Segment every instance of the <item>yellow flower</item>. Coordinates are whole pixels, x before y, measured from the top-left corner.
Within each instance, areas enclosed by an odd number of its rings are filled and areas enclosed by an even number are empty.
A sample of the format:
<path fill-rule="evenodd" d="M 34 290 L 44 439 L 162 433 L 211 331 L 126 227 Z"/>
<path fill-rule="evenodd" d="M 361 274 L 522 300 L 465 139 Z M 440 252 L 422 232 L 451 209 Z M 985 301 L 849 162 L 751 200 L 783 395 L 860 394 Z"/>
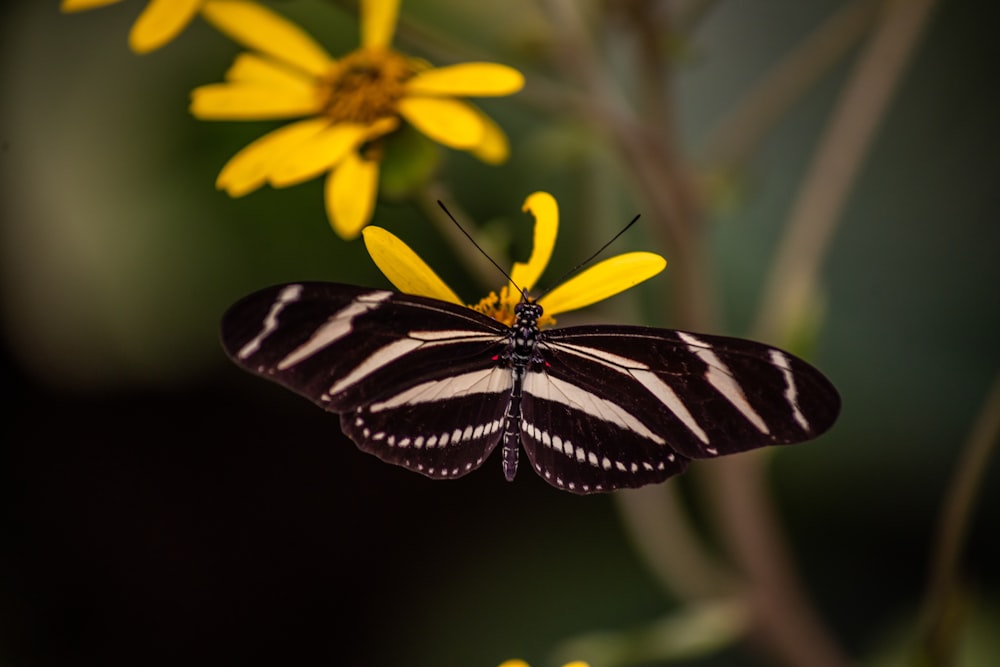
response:
<path fill-rule="evenodd" d="M 512 659 L 501 663 L 499 667 L 531 667 L 525 661 L 518 659 Z M 563 667 L 589 667 L 587 662 L 580 661 L 574 661 L 565 664 Z"/>
<path fill-rule="evenodd" d="M 194 18 L 203 6 L 210 3 L 206 0 L 150 0 L 134 24 L 129 35 L 129 46 L 135 53 L 146 53 L 159 48 L 175 38 Z M 113 4 L 122 0 L 62 0 L 60 8 L 62 12 L 75 12 Z"/>
<path fill-rule="evenodd" d="M 659 273 L 666 265 L 666 260 L 659 255 L 647 252 L 630 252 L 610 258 L 588 268 L 540 297 L 538 303 L 544 311 L 539 326 L 551 325 L 556 314 L 578 309 L 607 298 L 634 286 Z M 521 299 L 521 289 L 528 291 L 534 287 L 551 258 L 558 230 L 558 207 L 554 198 L 546 192 L 536 192 L 525 200 L 523 210 L 531 213 L 535 219 L 533 249 L 528 261 L 515 263 L 510 273 L 511 281 L 497 293 L 492 292 L 477 304 L 468 306 L 510 326 L 514 323 L 514 308 Z M 362 233 L 370 256 L 386 277 L 402 292 L 435 298 L 463 306 L 462 301 L 418 255 L 397 237 L 381 227 L 367 226 Z"/>
<path fill-rule="evenodd" d="M 523 85 L 523 77 L 517 70 L 493 63 L 468 63 L 436 68 L 390 49 L 397 16 L 398 0 L 366 0 L 361 3 L 361 48 L 335 60 L 304 31 L 269 10 L 252 2 L 216 1 L 203 8 L 204 17 L 229 36 L 253 50 L 239 55 L 225 77 L 227 82 L 199 87 L 192 92 L 191 112 L 200 119 L 235 120 L 300 118 L 250 143 L 227 162 L 218 176 L 217 186 L 236 198 L 267 184 L 278 188 L 300 183 L 327 172 L 325 199 L 328 216 L 335 231 L 347 240 L 356 236 L 369 220 L 374 207 L 383 139 L 405 121 L 430 138 L 449 147 L 467 150 L 488 163 L 502 162 L 508 155 L 507 139 L 497 125 L 478 109 L 456 96 L 498 96 L 516 93 Z"/>

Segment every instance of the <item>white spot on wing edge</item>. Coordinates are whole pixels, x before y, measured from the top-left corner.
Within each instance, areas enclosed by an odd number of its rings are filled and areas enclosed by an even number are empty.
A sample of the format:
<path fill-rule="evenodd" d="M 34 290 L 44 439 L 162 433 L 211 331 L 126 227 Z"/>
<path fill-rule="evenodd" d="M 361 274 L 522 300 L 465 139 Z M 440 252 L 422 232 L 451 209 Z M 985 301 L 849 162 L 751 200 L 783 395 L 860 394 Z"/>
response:
<path fill-rule="evenodd" d="M 770 358 L 773 364 L 779 368 L 783 373 L 786 386 L 784 397 L 792 409 L 794 418 L 803 429 L 808 432 L 811 428 L 808 421 L 798 405 L 798 393 L 787 355 L 776 349 L 772 349 L 770 353 Z"/>
<path fill-rule="evenodd" d="M 277 300 L 272 304 L 268 313 L 265 317 L 261 331 L 238 351 L 237 356 L 241 361 L 245 359 L 258 351 L 263 340 L 276 330 L 278 326 L 278 316 L 287 304 L 299 300 L 303 288 L 302 284 L 293 284 L 284 287 L 279 293 Z"/>

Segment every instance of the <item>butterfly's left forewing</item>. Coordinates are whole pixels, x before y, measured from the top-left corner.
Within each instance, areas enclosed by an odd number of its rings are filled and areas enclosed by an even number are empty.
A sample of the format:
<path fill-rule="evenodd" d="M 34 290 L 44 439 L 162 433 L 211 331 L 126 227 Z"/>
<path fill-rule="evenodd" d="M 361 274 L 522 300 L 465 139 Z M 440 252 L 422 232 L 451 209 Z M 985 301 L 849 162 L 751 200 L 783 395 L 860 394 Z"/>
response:
<path fill-rule="evenodd" d="M 302 394 L 328 411 L 340 413 L 342 429 L 361 449 L 431 477 L 456 477 L 477 468 L 501 439 L 503 415 L 509 401 L 512 383 L 510 369 L 501 368 L 498 360 L 506 344 L 503 326 L 469 309 L 434 300 L 391 292 L 329 283 L 302 283 L 276 286 L 252 294 L 234 305 L 223 318 L 222 341 L 229 356 L 244 368 Z"/>

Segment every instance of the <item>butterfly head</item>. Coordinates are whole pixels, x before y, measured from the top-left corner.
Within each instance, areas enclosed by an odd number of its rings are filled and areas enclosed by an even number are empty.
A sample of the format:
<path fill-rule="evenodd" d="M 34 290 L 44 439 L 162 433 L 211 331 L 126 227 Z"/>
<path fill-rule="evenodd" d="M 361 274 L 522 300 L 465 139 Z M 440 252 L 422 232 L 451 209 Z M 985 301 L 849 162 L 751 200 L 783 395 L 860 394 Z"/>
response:
<path fill-rule="evenodd" d="M 514 308 L 516 327 L 538 327 L 538 321 L 541 317 L 543 313 L 543 309 L 537 302 L 530 300 L 525 296 Z"/>

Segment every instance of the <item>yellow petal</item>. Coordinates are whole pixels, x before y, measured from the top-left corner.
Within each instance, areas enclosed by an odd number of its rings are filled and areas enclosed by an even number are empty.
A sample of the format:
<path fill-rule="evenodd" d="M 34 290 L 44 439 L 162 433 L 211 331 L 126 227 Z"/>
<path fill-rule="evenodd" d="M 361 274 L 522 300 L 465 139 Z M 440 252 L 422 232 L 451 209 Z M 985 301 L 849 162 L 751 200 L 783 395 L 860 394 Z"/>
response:
<path fill-rule="evenodd" d="M 533 287 L 544 271 L 551 257 L 555 245 L 559 221 L 558 206 L 553 196 L 545 192 L 536 192 L 526 198 L 522 210 L 531 213 L 535 219 L 533 243 L 531 254 L 527 263 L 517 262 L 510 272 L 513 283 L 512 295 L 519 296 L 521 290 L 529 291 Z"/>
<path fill-rule="evenodd" d="M 417 129 L 430 138 L 446 146 L 461 149 L 469 149 L 478 145 L 482 139 L 484 131 L 483 123 L 478 112 L 465 102 L 451 99 L 419 97 L 408 97 L 399 101 L 397 108 L 401 115 Z"/>
<path fill-rule="evenodd" d="M 598 263 L 557 287 L 538 300 L 546 315 L 553 315 L 578 309 L 600 301 L 632 287 L 659 273 L 666 265 L 666 260 L 657 254 L 646 252 L 634 252 L 616 256 Z"/>
<path fill-rule="evenodd" d="M 503 163 L 509 157 L 509 143 L 505 134 L 502 130 L 489 116 L 477 109 L 483 126 L 483 135 L 479 143 L 469 151 L 476 157 L 487 164 L 495 165 Z"/>
<path fill-rule="evenodd" d="M 416 253 L 397 237 L 385 229 L 375 226 L 367 226 L 362 232 L 366 247 L 374 263 L 397 289 L 405 293 L 439 299 L 463 306 L 462 301 Z"/>
<path fill-rule="evenodd" d="M 333 63 L 328 53 L 304 31 L 295 24 L 257 3 L 238 0 L 209 0 L 202 10 L 203 17 L 235 41 L 249 48 L 271 56 L 278 60 L 291 64 L 311 74 L 319 76 L 328 71 Z"/>
<path fill-rule="evenodd" d="M 395 117 L 387 117 L 375 121 L 366 128 L 365 140 L 368 141 L 372 140 L 396 130 L 399 126 L 399 120 Z"/>
<path fill-rule="evenodd" d="M 249 144 L 233 156 L 222 169 L 216 181 L 216 187 L 225 190 L 231 197 L 240 197 L 258 188 L 266 182 L 270 170 L 282 161 L 289 152 L 320 133 L 330 124 L 326 118 L 313 118 L 286 125 L 263 136 Z"/>
<path fill-rule="evenodd" d="M 261 120 L 291 118 L 319 113 L 321 106 L 314 90 L 307 86 L 277 88 L 271 85 L 255 83 L 221 83 L 201 86 L 192 91 L 191 113 L 199 119 L 210 120 Z"/>
<path fill-rule="evenodd" d="M 296 88 L 307 87 L 313 90 L 314 84 L 313 78 L 299 70 L 277 61 L 248 52 L 237 55 L 232 64 L 225 74 L 226 81 L 233 83 L 249 83 L 271 85 L 278 87 Z"/>
<path fill-rule="evenodd" d="M 283 187 L 308 180 L 335 166 L 350 152 L 365 143 L 396 129 L 399 123 L 398 119 L 391 117 L 380 119 L 369 125 L 345 123 L 330 126 L 322 132 L 289 151 L 285 158 L 270 171 L 269 181 L 273 187 Z"/>
<path fill-rule="evenodd" d="M 499 96 L 512 94 L 520 90 L 524 84 L 524 76 L 517 70 L 503 65 L 492 63 L 464 63 L 420 72 L 406 83 L 407 93 L 419 95 L 470 96 Z"/>
<path fill-rule="evenodd" d="M 388 48 L 392 41 L 398 16 L 399 0 L 362 0 L 360 13 L 361 43 L 362 47 L 375 49 Z"/>
<path fill-rule="evenodd" d="M 135 53 L 146 53 L 159 48 L 175 38 L 195 17 L 204 0 L 151 0 L 135 22 L 129 34 L 129 46 Z"/>
<path fill-rule="evenodd" d="M 342 123 L 328 127 L 318 134 L 291 150 L 270 172 L 268 179 L 273 187 L 284 187 L 308 180 L 322 173 L 338 163 L 351 151 L 361 144 L 367 128 L 363 125 Z"/>
<path fill-rule="evenodd" d="M 81 11 L 104 6 L 121 2 L 121 0 L 62 0 L 60 7 L 60 11 L 65 12 L 70 12 Z"/>
<path fill-rule="evenodd" d="M 335 232 L 346 240 L 354 239 L 369 221 L 373 212 L 377 190 L 379 167 L 378 162 L 373 160 L 365 160 L 352 151 L 346 155 L 337 168 L 330 172 L 326 182 L 325 198 L 328 217 Z"/>

